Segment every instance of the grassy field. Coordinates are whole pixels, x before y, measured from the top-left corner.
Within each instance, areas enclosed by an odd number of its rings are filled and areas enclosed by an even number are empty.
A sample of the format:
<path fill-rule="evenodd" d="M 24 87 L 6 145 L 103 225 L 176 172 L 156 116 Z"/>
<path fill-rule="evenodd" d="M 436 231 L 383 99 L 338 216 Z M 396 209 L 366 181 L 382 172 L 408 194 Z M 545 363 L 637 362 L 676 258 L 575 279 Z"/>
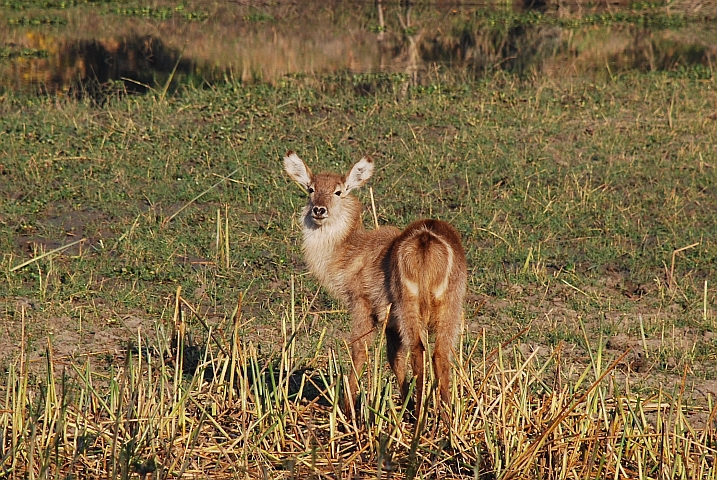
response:
<path fill-rule="evenodd" d="M 0 97 L 0 366 L 0 478 L 94 477 L 310 478 L 714 478 L 717 344 L 714 310 L 717 274 L 717 94 L 714 78 L 703 70 L 584 78 L 496 75 L 481 81 L 437 72 L 429 86 L 404 88 L 404 75 L 288 77 L 274 85 L 228 85 L 174 95 L 114 96 L 103 106 L 54 98 Z M 364 379 L 360 419 L 351 423 L 335 407 L 347 366 L 348 315 L 305 273 L 296 218 L 306 197 L 282 172 L 281 157 L 291 148 L 313 166 L 343 172 L 364 153 L 374 156 L 378 170 L 371 182 L 379 223 L 403 226 L 422 216 L 446 219 L 462 232 L 469 262 L 469 293 L 453 383 L 453 423 L 445 426 L 432 415 L 415 425 L 404 420 L 393 378 L 378 347 Z M 370 226 L 370 196 L 367 188 L 357 193 L 367 207 L 365 223 Z"/>

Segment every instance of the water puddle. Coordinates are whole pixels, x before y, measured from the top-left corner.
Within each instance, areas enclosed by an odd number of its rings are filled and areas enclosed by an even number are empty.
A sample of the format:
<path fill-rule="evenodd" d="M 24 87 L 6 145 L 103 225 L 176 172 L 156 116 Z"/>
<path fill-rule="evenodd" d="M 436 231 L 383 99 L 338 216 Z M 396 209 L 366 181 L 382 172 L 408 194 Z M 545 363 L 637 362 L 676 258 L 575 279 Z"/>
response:
<path fill-rule="evenodd" d="M 410 83 L 428 83 L 441 71 L 480 77 L 501 70 L 530 75 L 615 75 L 629 71 L 669 70 L 710 77 L 717 54 L 717 6 L 689 0 L 673 0 L 667 7 L 658 3 L 598 2 L 593 5 L 542 0 L 509 3 L 423 3 L 414 5 L 404 2 L 287 2 L 246 4 L 195 0 L 180 4 L 159 1 L 155 7 L 132 7 L 125 1 L 88 3 L 32 0 L 0 6 L 3 27 L 0 31 L 0 90 L 99 98 L 111 92 L 171 92 L 184 85 L 199 86 L 229 80 L 245 82 L 278 82 L 287 75 L 308 74 L 402 74 Z"/>

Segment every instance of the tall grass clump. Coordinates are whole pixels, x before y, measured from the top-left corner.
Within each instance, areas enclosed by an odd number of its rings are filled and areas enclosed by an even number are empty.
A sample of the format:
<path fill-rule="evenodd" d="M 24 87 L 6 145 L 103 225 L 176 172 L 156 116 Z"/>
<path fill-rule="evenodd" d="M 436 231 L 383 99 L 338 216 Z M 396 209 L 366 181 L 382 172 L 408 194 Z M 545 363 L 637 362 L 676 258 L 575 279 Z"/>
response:
<path fill-rule="evenodd" d="M 142 477 L 283 478 L 380 478 L 387 476 L 418 478 L 641 478 L 714 478 L 713 420 L 717 407 L 706 410 L 692 407 L 683 399 L 683 384 L 644 398 L 631 390 L 623 365 L 627 352 L 608 362 L 600 345 L 588 345 L 591 362 L 570 381 L 565 381 L 562 344 L 548 352 L 522 349 L 521 332 L 491 351 L 484 350 L 486 337 L 463 334 L 455 360 L 450 423 L 442 423 L 433 411 L 411 422 L 395 391 L 378 347 L 365 375 L 357 421 L 347 419 L 336 405 L 345 380 L 341 373 L 342 347 L 324 349 L 325 331 L 314 337 L 312 349 L 297 353 L 296 345 L 309 312 L 297 312 L 292 305 L 285 305 L 278 348 L 267 354 L 241 336 L 242 320 L 238 313 L 231 323 L 230 341 L 224 345 L 209 330 L 201 350 L 187 348 L 185 315 L 194 310 L 178 289 L 170 326 L 157 328 L 157 342 L 148 345 L 141 331 L 124 352 L 124 362 L 105 375 L 96 374 L 88 364 L 57 362 L 49 341 L 44 372 L 39 378 L 29 373 L 24 348 L 2 377 L 3 398 L 0 407 L 3 476 L 7 478 Z M 697 413 L 709 420 L 696 425 L 691 419 Z"/>

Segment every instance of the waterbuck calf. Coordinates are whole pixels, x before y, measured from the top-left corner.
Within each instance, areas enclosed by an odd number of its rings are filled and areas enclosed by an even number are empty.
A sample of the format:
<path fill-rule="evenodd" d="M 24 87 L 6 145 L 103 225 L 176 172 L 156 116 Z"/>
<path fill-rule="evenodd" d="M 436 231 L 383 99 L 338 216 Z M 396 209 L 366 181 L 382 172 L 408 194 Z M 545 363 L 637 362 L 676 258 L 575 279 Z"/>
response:
<path fill-rule="evenodd" d="M 351 352 L 354 371 L 349 376 L 349 391 L 345 393 L 343 408 L 347 414 L 352 414 L 357 393 L 358 377 L 366 360 L 368 345 L 372 342 L 378 327 L 390 311 L 385 328 L 388 360 L 397 378 L 404 401 L 408 394 L 410 383 L 406 376 L 406 357 L 409 352 L 413 374 L 417 377 L 416 417 L 420 414 L 424 376 L 424 358 L 426 333 L 435 334 L 433 365 L 438 381 L 441 402 L 449 404 L 449 376 L 452 351 L 461 326 L 461 315 L 467 280 L 466 259 L 458 232 L 445 221 L 424 219 L 411 223 L 404 231 L 390 225 L 369 232 L 364 229 L 361 216 L 362 206 L 349 192 L 365 183 L 372 175 L 374 168 L 372 158 L 365 157 L 358 161 L 344 177 L 329 173 L 314 174 L 294 152 L 288 151 L 284 160 L 285 169 L 290 177 L 307 189 L 310 198 L 302 213 L 303 247 L 306 263 L 323 286 L 346 304 L 352 317 Z"/>

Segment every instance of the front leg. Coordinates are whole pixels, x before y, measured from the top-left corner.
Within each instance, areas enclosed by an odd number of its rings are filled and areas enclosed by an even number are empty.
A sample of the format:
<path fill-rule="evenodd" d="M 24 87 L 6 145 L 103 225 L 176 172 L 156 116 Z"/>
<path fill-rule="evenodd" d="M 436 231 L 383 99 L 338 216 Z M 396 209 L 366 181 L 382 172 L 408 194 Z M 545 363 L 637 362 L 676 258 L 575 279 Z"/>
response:
<path fill-rule="evenodd" d="M 376 325 L 374 316 L 372 315 L 370 303 L 362 299 L 355 304 L 351 311 L 351 319 L 352 323 L 351 332 L 351 344 L 350 342 L 352 366 L 349 374 L 348 391 L 344 394 L 343 410 L 346 416 L 353 416 L 355 403 L 358 395 L 358 385 L 360 376 L 367 358 L 369 345 L 372 344 L 376 334 Z"/>

